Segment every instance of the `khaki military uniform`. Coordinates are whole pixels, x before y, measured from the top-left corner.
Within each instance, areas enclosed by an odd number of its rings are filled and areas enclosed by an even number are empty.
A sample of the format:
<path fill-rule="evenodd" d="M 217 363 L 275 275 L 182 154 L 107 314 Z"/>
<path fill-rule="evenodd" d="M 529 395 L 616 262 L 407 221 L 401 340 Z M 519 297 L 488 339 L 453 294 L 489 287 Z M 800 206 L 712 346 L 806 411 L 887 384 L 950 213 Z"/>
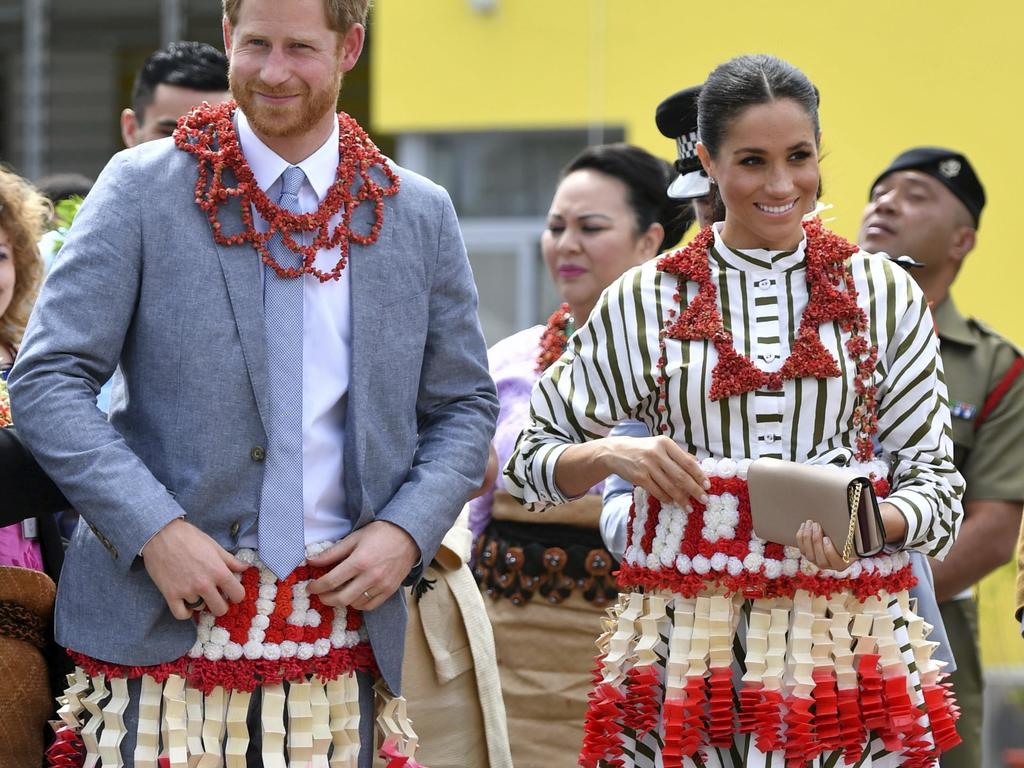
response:
<path fill-rule="evenodd" d="M 955 464 L 966 480 L 965 507 L 973 500 L 995 500 L 1024 501 L 1024 356 L 1011 342 L 973 318 L 963 318 L 950 298 L 934 309 L 950 403 Z M 963 713 L 957 727 L 964 743 L 941 757 L 942 768 L 976 768 L 981 765 L 981 735 L 983 682 L 977 639 L 977 605 L 969 591 L 939 606 L 957 666 L 951 680 Z"/>

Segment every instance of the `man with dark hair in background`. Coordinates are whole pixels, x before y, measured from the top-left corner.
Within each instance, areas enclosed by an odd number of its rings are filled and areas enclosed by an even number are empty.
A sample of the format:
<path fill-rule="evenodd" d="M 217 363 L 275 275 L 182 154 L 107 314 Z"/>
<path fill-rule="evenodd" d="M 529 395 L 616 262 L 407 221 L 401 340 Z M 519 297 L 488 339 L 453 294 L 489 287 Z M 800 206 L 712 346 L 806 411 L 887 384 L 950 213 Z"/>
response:
<path fill-rule="evenodd" d="M 943 561 L 932 561 L 936 594 L 957 667 L 951 678 L 962 713 L 957 729 L 964 743 L 941 757 L 942 768 L 974 768 L 982 764 L 981 738 L 983 682 L 977 639 L 978 621 L 972 586 L 1011 558 L 1024 500 L 1024 475 L 1020 471 L 1024 424 L 1024 358 L 1011 342 L 974 318 L 961 316 L 950 297 L 950 290 L 968 254 L 973 250 L 986 194 L 967 157 L 949 149 L 922 147 L 904 151 L 873 182 L 857 242 L 867 251 L 887 253 L 892 258 L 908 257 L 920 265 L 910 271 L 933 308 L 950 400 L 955 464 L 967 482 L 964 500 L 965 517 L 955 544 Z"/>
<path fill-rule="evenodd" d="M 228 81 L 228 64 L 225 55 L 209 44 L 192 41 L 177 41 L 150 55 L 137 74 L 132 91 L 131 107 L 123 110 L 120 121 L 123 141 L 127 147 L 133 147 L 144 142 L 171 136 L 179 118 L 204 101 L 214 105 L 227 101 L 230 97 Z"/>

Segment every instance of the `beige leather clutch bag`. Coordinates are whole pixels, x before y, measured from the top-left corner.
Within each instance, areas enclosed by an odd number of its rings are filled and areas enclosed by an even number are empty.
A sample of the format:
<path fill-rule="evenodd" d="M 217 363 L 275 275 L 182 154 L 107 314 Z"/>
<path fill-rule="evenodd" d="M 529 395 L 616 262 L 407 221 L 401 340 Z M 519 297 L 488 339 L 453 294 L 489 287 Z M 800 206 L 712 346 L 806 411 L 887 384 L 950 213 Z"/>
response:
<path fill-rule="evenodd" d="M 869 478 L 856 470 L 826 465 L 812 465 L 761 457 L 750 464 L 747 477 L 754 533 L 766 541 L 795 546 L 798 529 L 807 520 L 817 521 L 847 562 L 855 554 L 862 557 L 878 554 L 885 545 L 885 534 L 876 496 Z"/>

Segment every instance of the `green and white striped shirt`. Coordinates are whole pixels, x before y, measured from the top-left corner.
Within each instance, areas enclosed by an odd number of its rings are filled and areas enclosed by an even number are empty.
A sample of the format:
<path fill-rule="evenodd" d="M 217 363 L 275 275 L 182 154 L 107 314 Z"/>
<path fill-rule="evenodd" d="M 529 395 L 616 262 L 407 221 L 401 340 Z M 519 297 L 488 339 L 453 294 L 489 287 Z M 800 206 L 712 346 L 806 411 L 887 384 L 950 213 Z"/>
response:
<path fill-rule="evenodd" d="M 653 434 L 666 434 L 699 459 L 710 457 L 753 458 L 768 456 L 809 463 L 851 463 L 858 434 L 853 424 L 855 367 L 843 347 L 849 336 L 833 322 L 819 327 L 819 337 L 842 371 L 840 378 L 788 380 L 779 391 L 761 390 L 712 402 L 707 396 L 718 353 L 710 342 L 666 339 L 667 402 L 660 413 L 656 363 L 660 355 L 659 332 L 668 322 L 668 309 L 683 309 L 675 299 L 677 277 L 660 272 L 654 260 L 629 271 L 607 288 L 587 323 L 573 336 L 563 357 L 548 369 L 533 390 L 530 421 L 505 468 L 506 488 L 529 508 L 538 509 L 568 500 L 554 484 L 554 468 L 561 452 L 571 444 L 602 437 L 618 422 L 632 418 L 646 424 Z M 878 403 L 878 443 L 892 467 L 893 488 L 889 499 L 908 520 L 905 546 L 942 558 L 954 540 L 962 515 L 963 480 L 953 464 L 950 419 L 936 333 L 923 293 L 903 269 L 883 257 L 858 251 L 849 261 L 859 301 L 869 320 L 869 342 L 879 348 L 874 378 Z M 709 257 L 725 328 L 732 333 L 735 346 L 765 372 L 778 371 L 790 353 L 808 297 L 803 242 L 794 252 L 736 251 L 726 247 L 717 232 Z M 693 300 L 697 283 L 688 282 L 684 301 Z"/>

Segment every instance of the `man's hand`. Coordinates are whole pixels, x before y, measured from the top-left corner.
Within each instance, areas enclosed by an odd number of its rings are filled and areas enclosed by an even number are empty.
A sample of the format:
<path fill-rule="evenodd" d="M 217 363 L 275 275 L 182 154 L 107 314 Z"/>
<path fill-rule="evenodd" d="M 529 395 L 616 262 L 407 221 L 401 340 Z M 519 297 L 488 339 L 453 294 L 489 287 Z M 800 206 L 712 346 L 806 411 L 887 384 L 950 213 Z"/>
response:
<path fill-rule="evenodd" d="M 169 523 L 147 542 L 142 553 L 146 570 L 166 601 L 173 615 L 180 620 L 189 619 L 195 609 L 204 602 L 207 609 L 216 616 L 223 616 L 228 610 L 228 601 L 238 604 L 244 597 L 244 589 L 236 575 L 240 574 L 250 566 L 236 558 L 221 547 L 209 536 L 183 519 L 177 519 Z"/>
<path fill-rule="evenodd" d="M 325 604 L 337 607 L 351 606 L 364 611 L 374 609 L 384 603 L 401 585 L 420 557 L 419 547 L 411 536 L 402 528 L 386 521 L 377 520 L 350 534 L 319 555 L 307 559 L 310 565 L 316 567 L 335 567 L 309 585 L 309 593 L 318 595 Z"/>

